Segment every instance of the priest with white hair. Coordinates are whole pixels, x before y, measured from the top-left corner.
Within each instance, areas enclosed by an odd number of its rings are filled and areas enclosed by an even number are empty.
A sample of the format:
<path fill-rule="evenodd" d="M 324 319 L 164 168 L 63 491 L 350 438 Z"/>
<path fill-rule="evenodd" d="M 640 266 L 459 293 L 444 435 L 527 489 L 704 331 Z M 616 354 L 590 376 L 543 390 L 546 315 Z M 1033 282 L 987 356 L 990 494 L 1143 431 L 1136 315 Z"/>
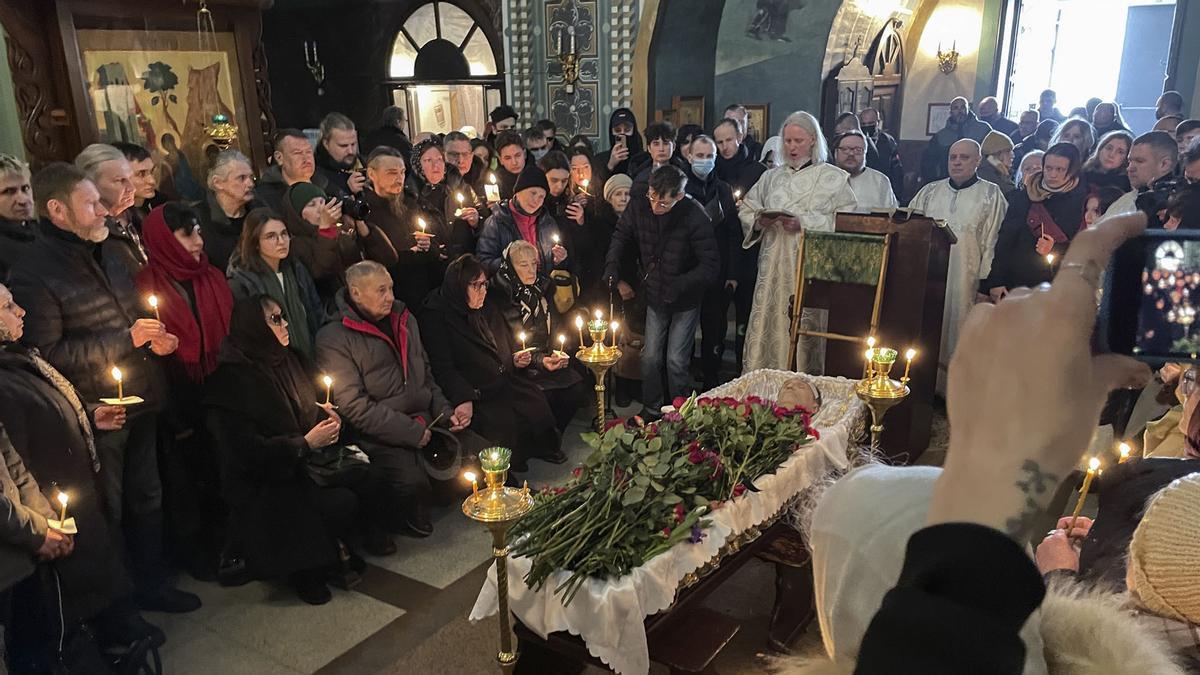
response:
<path fill-rule="evenodd" d="M 1000 186 L 979 178 L 977 173 L 981 160 L 981 145 L 972 139 L 961 139 L 951 146 L 948 155 L 949 178 L 929 183 L 922 188 L 910 203 L 910 207 L 934 219 L 945 221 L 958 240 L 951 248 L 944 311 L 937 386 L 940 392 L 945 393 L 945 373 L 957 341 L 960 327 L 974 303 L 987 298 L 979 295 L 980 281 L 989 276 L 996 242 L 1008 205 Z"/>
<path fill-rule="evenodd" d="M 739 213 L 745 237 L 742 245 L 747 249 L 761 241 L 759 268 L 745 342 L 744 372 L 765 368 L 788 369 L 791 297 L 795 291 L 800 235 L 802 231 L 834 231 L 836 212 L 853 210 L 857 205 L 847 172 L 829 163 L 827 145 L 817 120 L 808 112 L 795 112 L 787 117 L 781 129 L 780 165 L 767 171 L 741 201 Z M 797 365 L 799 370 L 820 375 L 824 368 L 824 339 L 805 338 L 799 340 Z M 824 330 L 828 318 L 825 310 L 805 309 L 801 318 L 802 327 L 811 330 Z"/>

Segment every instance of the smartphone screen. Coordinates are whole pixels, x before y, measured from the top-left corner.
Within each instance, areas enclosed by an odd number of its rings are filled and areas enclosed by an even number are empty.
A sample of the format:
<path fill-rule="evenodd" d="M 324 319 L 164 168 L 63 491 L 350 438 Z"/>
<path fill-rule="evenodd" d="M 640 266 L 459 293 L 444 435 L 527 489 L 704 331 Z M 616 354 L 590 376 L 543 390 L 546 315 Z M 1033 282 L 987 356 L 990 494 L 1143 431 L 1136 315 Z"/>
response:
<path fill-rule="evenodd" d="M 1200 351 L 1200 323 L 1197 315 L 1200 308 L 1200 232 L 1152 231 L 1125 244 L 1118 250 L 1108 271 L 1100 312 L 1100 333 L 1109 351 L 1131 355 L 1149 363 L 1195 362 Z"/>

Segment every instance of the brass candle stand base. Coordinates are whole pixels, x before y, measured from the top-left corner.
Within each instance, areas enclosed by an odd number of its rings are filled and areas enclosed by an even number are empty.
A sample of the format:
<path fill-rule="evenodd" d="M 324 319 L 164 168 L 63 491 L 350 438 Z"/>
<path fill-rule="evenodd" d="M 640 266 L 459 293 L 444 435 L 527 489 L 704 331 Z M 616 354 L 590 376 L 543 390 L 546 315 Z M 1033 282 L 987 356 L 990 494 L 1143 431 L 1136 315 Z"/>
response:
<path fill-rule="evenodd" d="M 585 349 L 582 345 L 576 353 L 576 358 L 593 372 L 595 379 L 595 389 L 597 400 L 597 415 L 596 422 L 597 432 L 602 433 L 605 421 L 606 408 L 605 399 L 605 379 L 607 371 L 617 363 L 622 355 L 621 349 L 615 346 L 606 346 L 603 341 L 605 331 L 588 328 L 593 340 L 593 344 Z"/>
<path fill-rule="evenodd" d="M 486 489 L 474 491 L 462 504 L 463 513 L 468 517 L 487 526 L 492 536 L 493 545 L 492 554 L 495 561 L 500 624 L 500 650 L 497 655 L 497 660 L 502 672 L 509 674 L 513 672 L 519 656 L 514 647 L 510 625 L 508 601 L 507 566 L 508 549 L 505 537 L 510 525 L 533 507 L 533 499 L 527 485 L 520 489 L 504 486 L 508 467 L 506 462 L 501 470 L 490 470 L 485 466 L 484 471 Z M 481 459 L 490 451 L 485 449 L 481 454 Z"/>
<path fill-rule="evenodd" d="M 902 402 L 910 393 L 909 378 L 905 377 L 899 381 L 890 379 L 889 374 L 891 363 L 876 363 L 867 377 L 857 383 L 855 393 L 866 405 L 870 411 L 872 419 L 871 434 L 871 448 L 878 451 L 880 436 L 884 428 L 883 420 L 887 411 Z"/>

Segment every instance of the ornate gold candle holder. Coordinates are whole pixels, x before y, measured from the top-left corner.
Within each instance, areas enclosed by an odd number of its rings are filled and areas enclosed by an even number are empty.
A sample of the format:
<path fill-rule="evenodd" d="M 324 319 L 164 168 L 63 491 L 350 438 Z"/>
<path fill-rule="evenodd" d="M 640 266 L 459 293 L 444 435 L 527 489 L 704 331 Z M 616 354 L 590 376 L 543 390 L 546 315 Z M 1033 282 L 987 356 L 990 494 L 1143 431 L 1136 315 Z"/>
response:
<path fill-rule="evenodd" d="M 592 346 L 585 348 L 582 344 L 576 354 L 576 358 L 587 366 L 593 373 L 595 377 L 595 389 L 597 400 L 597 413 L 596 426 L 598 432 L 602 432 L 606 413 L 605 394 L 606 390 L 605 379 L 607 371 L 618 362 L 622 355 L 622 351 L 616 345 L 609 346 L 605 344 L 605 336 L 609 325 L 602 320 L 597 319 L 587 322 L 588 331 L 592 341 Z"/>
<path fill-rule="evenodd" d="M 212 125 L 206 128 L 207 133 L 214 144 L 222 151 L 229 149 L 237 139 L 239 131 L 238 127 L 231 122 L 228 116 L 221 113 L 216 113 L 212 119 Z"/>
<path fill-rule="evenodd" d="M 527 484 L 520 489 L 504 486 L 511 458 L 511 452 L 508 448 L 494 447 L 480 451 L 479 458 L 484 474 L 486 486 L 483 490 L 478 490 L 472 476 L 473 492 L 462 504 L 462 511 L 468 517 L 487 526 L 493 538 L 493 554 L 496 570 L 500 625 L 500 650 L 497 655 L 497 661 L 503 673 L 512 673 L 518 659 L 518 654 L 514 648 L 510 625 L 508 601 L 507 566 L 508 548 L 506 542 L 507 531 L 512 523 L 533 508 L 533 500 Z"/>
<path fill-rule="evenodd" d="M 878 449 L 880 436 L 884 428 L 883 421 L 886 412 L 903 401 L 909 394 L 908 377 L 904 377 L 899 381 L 890 378 L 890 372 L 896 361 L 897 353 L 894 349 L 882 348 L 868 350 L 868 373 L 856 386 L 855 393 L 867 406 L 871 412 L 872 419 L 871 434 L 871 449 Z"/>

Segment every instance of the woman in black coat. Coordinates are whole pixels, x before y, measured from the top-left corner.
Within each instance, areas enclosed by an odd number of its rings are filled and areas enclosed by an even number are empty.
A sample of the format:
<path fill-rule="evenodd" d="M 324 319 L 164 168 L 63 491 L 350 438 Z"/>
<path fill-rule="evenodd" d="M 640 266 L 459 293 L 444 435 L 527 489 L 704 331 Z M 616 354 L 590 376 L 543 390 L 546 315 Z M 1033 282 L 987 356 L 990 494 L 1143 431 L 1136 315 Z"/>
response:
<path fill-rule="evenodd" d="M 286 577 L 301 599 L 311 604 L 323 604 L 332 598 L 324 578 L 338 561 L 339 539 L 350 531 L 359 505 L 358 491 L 347 487 L 319 487 L 307 474 L 306 463 L 313 450 L 338 444 L 342 423 L 330 404 L 320 404 L 313 377 L 288 347 L 287 321 L 278 303 L 263 294 L 238 300 L 232 313 L 230 333 L 223 346 L 220 365 L 207 381 L 205 402 L 210 430 L 221 453 L 222 486 L 230 512 L 231 548 L 245 557 L 252 572 L 260 578 Z"/>
<path fill-rule="evenodd" d="M 581 405 L 588 401 L 581 373 L 570 367 L 570 345 L 575 345 L 575 339 L 552 306 L 554 284 L 547 276 L 538 274 L 537 266 L 538 250 L 524 240 L 518 240 L 506 247 L 503 263 L 491 282 L 487 302 L 497 308 L 506 322 L 509 335 L 525 334 L 529 346 L 534 349 L 531 366 L 519 370 L 521 376 L 532 381 L 544 392 L 554 414 L 559 432 L 563 432 Z M 558 340 L 570 336 L 571 341 Z"/>
<path fill-rule="evenodd" d="M 34 349 L 21 345 L 25 311 L 14 302 L 8 289 L 0 284 L 0 422 L 26 466 L 54 506 L 57 489 L 63 489 L 70 498 L 68 516 L 75 518 L 78 532 L 72 554 L 54 562 L 61 586 L 63 619 L 68 629 L 77 621 L 94 620 L 101 644 L 123 644 L 151 635 L 158 645 L 164 639 L 161 631 L 142 620 L 131 599 L 132 585 L 104 512 L 96 485 L 99 462 L 94 442 L 94 429 L 117 430 L 125 423 L 125 409 L 115 406 L 97 406 L 81 400 L 75 388 Z M 57 630 L 59 618 L 53 620 Z"/>
<path fill-rule="evenodd" d="M 1089 190 L 1080 176 L 1081 162 L 1079 149 L 1069 143 L 1059 143 L 1049 148 L 1043 159 L 1043 171 L 1023 178 L 1024 188 L 1010 194 L 1008 210 L 998 235 L 990 275 L 981 285 L 981 291 L 998 300 L 1016 287 L 1034 287 L 1051 280 L 1071 240 L 1086 227 L 1084 217 Z M 1052 254 L 1055 261 L 1052 265 L 1047 256 Z"/>
<path fill-rule="evenodd" d="M 441 287 L 427 298 L 420 319 L 423 340 L 437 381 L 452 406 L 471 404 L 472 430 L 495 443 L 513 450 L 513 471 L 526 471 L 528 458 L 539 458 L 556 464 L 566 461 L 553 413 L 544 393 L 530 380 L 516 372 L 532 366 L 532 352 L 521 349 L 500 312 L 486 301 L 488 282 L 484 268 L 474 256 L 467 254 L 450 263 Z"/>

